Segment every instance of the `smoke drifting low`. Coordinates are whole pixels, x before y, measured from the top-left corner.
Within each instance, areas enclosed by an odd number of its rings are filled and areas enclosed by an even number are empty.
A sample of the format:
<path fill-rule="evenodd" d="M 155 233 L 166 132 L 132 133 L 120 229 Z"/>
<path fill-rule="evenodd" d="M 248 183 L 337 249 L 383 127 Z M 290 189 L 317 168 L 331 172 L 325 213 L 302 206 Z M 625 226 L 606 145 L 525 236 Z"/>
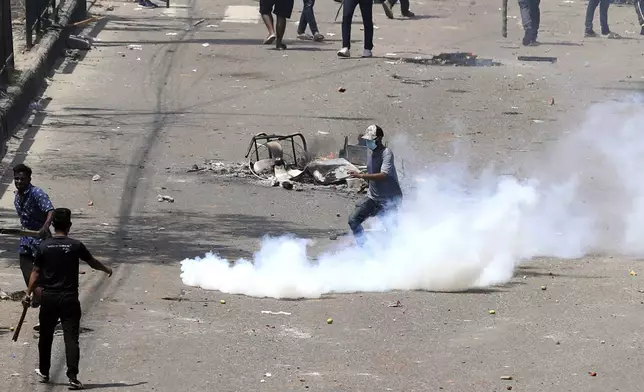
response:
<path fill-rule="evenodd" d="M 266 238 L 252 260 L 239 260 L 231 268 L 228 261 L 214 254 L 181 262 L 183 284 L 227 293 L 279 298 L 316 298 L 326 293 L 377 292 L 399 289 L 410 290 L 456 291 L 505 283 L 511 279 L 517 264 L 538 256 L 576 258 L 591 253 L 617 254 L 639 256 L 644 254 L 644 183 L 641 179 L 644 162 L 644 106 L 641 101 L 601 104 L 590 108 L 586 121 L 575 134 L 567 136 L 541 157 L 541 163 L 527 180 L 495 175 L 489 171 L 475 177 L 465 172 L 457 165 L 447 165 L 431 173 L 415 173 L 416 183 L 411 194 L 406 194 L 404 205 L 396 218 L 397 224 L 391 231 L 372 234 L 367 246 L 362 249 L 354 247 L 330 251 L 313 261 L 307 254 L 307 240 L 290 237 Z"/>

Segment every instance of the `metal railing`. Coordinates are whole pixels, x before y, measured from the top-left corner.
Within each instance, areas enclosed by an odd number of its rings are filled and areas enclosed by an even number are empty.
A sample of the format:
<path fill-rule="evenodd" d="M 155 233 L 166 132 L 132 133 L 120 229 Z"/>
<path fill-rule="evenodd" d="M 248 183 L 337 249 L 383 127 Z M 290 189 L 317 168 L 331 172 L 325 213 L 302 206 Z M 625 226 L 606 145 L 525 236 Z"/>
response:
<path fill-rule="evenodd" d="M 2 3 L 0 10 L 0 90 L 4 92 L 9 83 L 11 73 L 14 69 L 13 35 L 12 24 L 11 5 L 9 0 L 0 0 Z"/>
<path fill-rule="evenodd" d="M 26 22 L 26 32 L 25 30 L 27 48 L 33 47 L 33 41 L 34 31 L 37 38 L 41 38 L 45 30 L 51 25 L 52 19 L 54 23 L 58 23 L 58 9 L 56 6 L 56 0 L 27 0 L 25 4 Z M 1 1 L 8 3 L 8 0 L 0 0 Z"/>

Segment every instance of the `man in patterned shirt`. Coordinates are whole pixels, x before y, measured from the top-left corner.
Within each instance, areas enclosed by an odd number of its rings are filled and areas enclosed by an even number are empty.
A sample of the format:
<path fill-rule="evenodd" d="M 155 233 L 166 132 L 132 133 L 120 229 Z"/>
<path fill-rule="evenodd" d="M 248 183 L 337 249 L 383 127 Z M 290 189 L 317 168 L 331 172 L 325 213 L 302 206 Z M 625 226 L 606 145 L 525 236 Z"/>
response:
<path fill-rule="evenodd" d="M 31 273 L 34 267 L 34 262 L 38 248 L 42 239 L 51 236 L 50 227 L 53 217 L 54 207 L 48 195 L 41 189 L 31 184 L 32 169 L 23 164 L 18 164 L 13 168 L 14 176 L 14 181 L 16 189 L 14 203 L 16 211 L 20 219 L 21 224 L 24 229 L 38 231 L 39 233 L 38 237 L 22 237 L 20 243 L 19 255 L 20 265 L 25 283 L 28 286 Z"/>

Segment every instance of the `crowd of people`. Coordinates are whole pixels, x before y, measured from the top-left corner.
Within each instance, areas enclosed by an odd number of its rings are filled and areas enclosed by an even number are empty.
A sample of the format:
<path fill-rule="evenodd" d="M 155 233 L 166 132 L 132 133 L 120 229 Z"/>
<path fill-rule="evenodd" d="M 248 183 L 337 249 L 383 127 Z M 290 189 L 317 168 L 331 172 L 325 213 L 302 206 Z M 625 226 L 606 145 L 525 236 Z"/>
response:
<path fill-rule="evenodd" d="M 362 57 L 372 57 L 374 26 L 373 28 L 373 4 L 380 4 L 388 18 L 393 19 L 394 15 L 393 9 L 398 0 L 334 0 L 343 6 L 342 27 L 342 48 L 336 53 L 340 57 L 350 57 L 352 20 L 356 7 L 360 8 L 364 32 L 364 43 Z M 260 0 L 260 13 L 268 31 L 268 35 L 263 44 L 269 45 L 275 43 L 277 49 L 283 50 L 287 48 L 283 41 L 287 20 L 291 17 L 294 5 L 294 0 Z M 525 32 L 522 42 L 524 46 L 535 46 L 540 44 L 537 39 L 540 23 L 540 0 L 518 0 L 523 27 Z M 608 22 L 608 11 L 610 3 L 618 0 L 589 0 L 586 11 L 584 37 L 599 37 L 592 26 L 596 10 L 599 6 L 599 12 L 601 35 L 615 40 L 622 36 L 611 31 Z M 303 7 L 297 30 L 298 39 L 320 42 L 325 38 L 318 28 L 314 12 L 315 0 L 303 0 Z M 640 34 L 644 36 L 644 0 L 621 0 L 621 2 L 633 1 L 641 29 Z M 412 18 L 416 15 L 410 10 L 409 0 L 400 0 L 400 15 L 407 18 Z M 305 34 L 308 26 L 312 34 Z M 273 17 L 275 13 L 277 24 Z"/>
<path fill-rule="evenodd" d="M 609 7 L 613 0 L 589 0 L 586 11 L 585 19 L 584 36 L 591 38 L 600 36 L 594 31 L 593 22 L 597 8 L 599 7 L 599 14 L 601 35 L 608 38 L 615 39 L 622 38 L 619 34 L 611 31 L 608 22 L 608 13 Z M 524 46 L 535 46 L 539 44 L 537 40 L 538 32 L 540 24 L 540 4 L 541 0 L 518 0 L 523 25 L 525 33 L 522 42 Z M 644 0 L 631 0 L 635 8 L 639 24 L 641 28 L 640 34 L 644 36 Z M 626 0 L 622 0 L 622 3 L 626 3 Z"/>
<path fill-rule="evenodd" d="M 364 49 L 361 57 L 371 57 L 373 46 L 373 16 L 372 9 L 374 3 L 381 5 L 387 17 L 393 20 L 394 16 L 393 9 L 398 0 L 334 0 L 343 7 L 342 26 L 342 48 L 336 53 L 340 57 L 350 57 L 351 27 L 353 17 L 356 7 L 360 8 L 364 30 Z M 284 50 L 288 47 L 283 42 L 287 21 L 291 17 L 294 5 L 294 0 L 260 0 L 259 11 L 268 31 L 268 35 L 263 43 L 269 45 L 275 43 L 277 50 Z M 303 7 L 297 30 L 297 39 L 319 42 L 325 39 L 324 35 L 319 32 L 314 12 L 315 0 L 303 0 Z M 416 15 L 410 10 L 409 0 L 400 0 L 400 15 L 407 18 L 412 18 Z M 308 25 L 311 34 L 305 33 Z"/>

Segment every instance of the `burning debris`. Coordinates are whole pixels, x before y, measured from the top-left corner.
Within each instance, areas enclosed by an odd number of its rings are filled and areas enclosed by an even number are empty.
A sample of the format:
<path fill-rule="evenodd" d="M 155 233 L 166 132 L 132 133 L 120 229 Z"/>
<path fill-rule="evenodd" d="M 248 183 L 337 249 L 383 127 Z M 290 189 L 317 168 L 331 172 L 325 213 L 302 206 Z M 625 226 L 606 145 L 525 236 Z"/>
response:
<path fill-rule="evenodd" d="M 349 172 L 365 170 L 368 157 L 368 149 L 363 145 L 349 145 L 347 136 L 345 138 L 344 145 L 337 156 L 333 153 L 322 157 L 315 157 L 308 151 L 306 141 L 302 134 L 282 135 L 268 135 L 263 133 L 257 135 L 252 138 L 245 156 L 249 161 L 242 163 L 229 163 L 218 161 L 206 162 L 205 168 L 194 165 L 188 172 L 209 171 L 221 176 L 259 179 L 264 186 L 280 186 L 285 189 L 302 190 L 301 186 L 297 188 L 294 183 L 302 185 L 332 186 L 336 189 L 346 189 L 353 192 L 363 192 L 366 188 L 366 184 L 363 180 L 351 178 Z"/>

